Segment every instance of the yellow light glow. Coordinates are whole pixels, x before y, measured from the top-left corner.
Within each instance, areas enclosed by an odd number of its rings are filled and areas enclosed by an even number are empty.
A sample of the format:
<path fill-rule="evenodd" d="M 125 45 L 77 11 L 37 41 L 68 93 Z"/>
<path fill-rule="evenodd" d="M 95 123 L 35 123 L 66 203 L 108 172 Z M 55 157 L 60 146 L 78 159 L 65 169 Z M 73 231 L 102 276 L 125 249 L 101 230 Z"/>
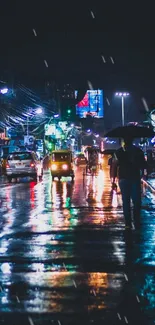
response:
<path fill-rule="evenodd" d="M 56 164 L 52 164 L 51 167 L 51 168 L 53 171 L 57 170 L 57 165 Z"/>

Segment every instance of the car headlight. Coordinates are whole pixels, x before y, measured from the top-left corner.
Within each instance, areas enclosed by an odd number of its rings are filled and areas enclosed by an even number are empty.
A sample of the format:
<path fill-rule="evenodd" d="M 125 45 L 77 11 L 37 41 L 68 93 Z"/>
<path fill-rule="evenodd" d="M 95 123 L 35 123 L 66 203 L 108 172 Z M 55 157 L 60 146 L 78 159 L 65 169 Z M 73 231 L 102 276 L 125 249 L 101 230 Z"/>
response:
<path fill-rule="evenodd" d="M 51 166 L 51 170 L 55 171 L 56 169 L 57 171 L 57 165 L 56 164 L 52 164 Z"/>
<path fill-rule="evenodd" d="M 66 164 L 62 165 L 62 169 L 65 170 L 69 169 L 68 168 L 68 166 L 69 165 Z"/>

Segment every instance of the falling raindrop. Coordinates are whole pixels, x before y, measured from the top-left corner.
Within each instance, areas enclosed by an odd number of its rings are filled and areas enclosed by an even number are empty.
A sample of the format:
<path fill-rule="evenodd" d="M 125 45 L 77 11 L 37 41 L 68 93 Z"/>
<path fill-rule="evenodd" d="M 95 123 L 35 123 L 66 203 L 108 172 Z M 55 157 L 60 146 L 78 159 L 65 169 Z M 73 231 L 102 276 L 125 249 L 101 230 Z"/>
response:
<path fill-rule="evenodd" d="M 74 283 L 75 288 L 77 288 L 76 282 L 73 280 L 73 285 Z"/>
<path fill-rule="evenodd" d="M 132 229 L 136 230 L 135 229 L 135 226 L 133 222 L 131 223 L 132 225 Z"/>
<path fill-rule="evenodd" d="M 28 317 L 28 318 L 30 325 L 34 325 L 34 323 L 31 317 Z"/>
<path fill-rule="evenodd" d="M 127 282 L 128 280 L 128 278 L 126 274 L 124 274 L 124 276 L 126 280 Z"/>
<path fill-rule="evenodd" d="M 94 289 L 93 292 L 94 296 L 96 296 L 96 293 Z"/>
<path fill-rule="evenodd" d="M 92 18 L 94 19 L 95 17 L 94 13 L 92 12 L 94 11 L 90 11 L 91 13 Z"/>
<path fill-rule="evenodd" d="M 138 303 L 140 303 L 140 300 L 137 294 L 136 296 L 136 300 L 137 298 Z"/>
<path fill-rule="evenodd" d="M 48 69 L 48 64 L 46 60 L 44 60 L 45 65 Z"/>
<path fill-rule="evenodd" d="M 107 103 L 110 107 L 110 103 L 107 97 L 106 99 Z"/>
<path fill-rule="evenodd" d="M 110 58 L 113 65 L 114 63 L 114 61 L 112 57 L 110 55 Z"/>
<path fill-rule="evenodd" d="M 93 90 L 93 86 L 91 82 L 88 80 L 87 82 L 90 90 Z"/>
<path fill-rule="evenodd" d="M 124 316 L 125 321 L 128 325 L 128 320 L 126 316 Z"/>
<path fill-rule="evenodd" d="M 143 97 L 142 96 L 142 101 L 145 109 L 148 113 L 149 112 L 149 108 L 145 98 Z"/>
<path fill-rule="evenodd" d="M 104 63 L 106 63 L 105 57 L 103 55 L 101 56 Z"/>
<path fill-rule="evenodd" d="M 36 30 L 34 28 L 33 30 L 34 36 L 37 36 Z"/>
<path fill-rule="evenodd" d="M 17 296 L 16 295 L 17 302 L 20 303 L 19 297 Z"/>
<path fill-rule="evenodd" d="M 63 263 L 63 266 L 66 271 L 67 271 L 67 269 L 65 263 Z"/>

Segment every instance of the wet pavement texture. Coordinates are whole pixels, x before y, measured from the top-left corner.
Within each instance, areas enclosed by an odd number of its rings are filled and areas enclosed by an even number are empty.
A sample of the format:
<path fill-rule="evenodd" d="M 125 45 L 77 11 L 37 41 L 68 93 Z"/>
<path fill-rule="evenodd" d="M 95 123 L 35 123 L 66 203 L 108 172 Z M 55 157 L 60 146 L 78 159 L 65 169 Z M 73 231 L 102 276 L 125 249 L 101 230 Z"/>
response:
<path fill-rule="evenodd" d="M 79 167 L 75 171 L 75 182 L 73 183 L 68 179 L 52 182 L 49 171 L 44 173 L 43 181 L 36 184 L 25 179 L 17 183 L 8 184 L 6 180 L 1 177 L 0 184 L 1 188 L 0 197 L 0 324 L 10 324 L 14 325 L 21 324 L 39 325 L 43 324 L 74 325 L 84 324 L 105 325 L 129 324 L 142 325 L 155 325 L 155 195 L 145 187 L 142 196 L 142 228 L 139 234 L 133 229 L 131 234 L 126 233 L 123 217 L 121 195 L 111 191 L 108 168 L 101 170 L 97 176 L 83 176 L 83 168 Z"/>

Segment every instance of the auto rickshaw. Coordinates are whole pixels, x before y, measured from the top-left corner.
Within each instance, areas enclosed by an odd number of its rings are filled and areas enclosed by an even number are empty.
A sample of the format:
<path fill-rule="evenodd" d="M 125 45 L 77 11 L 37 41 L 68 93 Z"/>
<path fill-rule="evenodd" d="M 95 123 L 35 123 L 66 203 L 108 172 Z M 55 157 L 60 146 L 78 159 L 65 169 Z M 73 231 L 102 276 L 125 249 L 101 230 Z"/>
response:
<path fill-rule="evenodd" d="M 52 180 L 54 180 L 54 177 L 58 177 L 58 178 L 60 182 L 61 177 L 66 177 L 70 176 L 72 178 L 72 182 L 74 180 L 74 176 L 73 161 L 72 152 L 69 150 L 55 150 L 51 152 L 50 167 L 51 172 Z"/>
<path fill-rule="evenodd" d="M 92 169 L 94 170 L 93 173 L 97 174 L 96 173 L 100 168 L 100 161 L 99 157 L 100 153 L 100 149 L 95 147 L 87 147 L 85 150 L 85 155 L 87 159 L 86 172 L 86 174 L 91 173 L 92 173 Z"/>

